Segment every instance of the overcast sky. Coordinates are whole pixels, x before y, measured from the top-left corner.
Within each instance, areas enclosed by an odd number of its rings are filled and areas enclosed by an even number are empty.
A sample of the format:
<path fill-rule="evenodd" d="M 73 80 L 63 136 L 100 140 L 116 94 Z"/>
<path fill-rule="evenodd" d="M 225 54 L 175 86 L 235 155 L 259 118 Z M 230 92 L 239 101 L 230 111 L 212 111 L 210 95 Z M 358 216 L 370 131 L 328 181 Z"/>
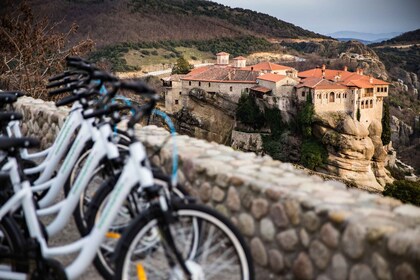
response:
<path fill-rule="evenodd" d="M 338 31 L 352 31 L 374 33 L 405 32 L 420 28 L 420 0 L 212 0 L 232 7 L 240 7 L 266 13 L 309 30 L 324 34 L 332 33 Z"/>

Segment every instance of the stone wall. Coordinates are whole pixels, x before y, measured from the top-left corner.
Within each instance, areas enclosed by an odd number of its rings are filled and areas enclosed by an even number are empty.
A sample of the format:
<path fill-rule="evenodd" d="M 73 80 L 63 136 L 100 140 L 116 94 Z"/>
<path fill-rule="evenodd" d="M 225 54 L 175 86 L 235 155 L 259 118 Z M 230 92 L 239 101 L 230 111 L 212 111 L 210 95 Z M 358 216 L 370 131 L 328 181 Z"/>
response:
<path fill-rule="evenodd" d="M 259 157 L 252 153 L 243 153 L 228 147 L 185 136 L 177 136 L 176 141 L 180 155 L 180 166 L 179 179 L 195 197 L 226 215 L 237 225 L 248 241 L 257 267 L 269 270 L 276 279 L 364 279 L 419 279 L 420 271 L 420 208 L 403 204 L 399 201 L 355 189 L 346 189 L 344 184 L 332 181 L 323 181 L 320 177 L 310 176 L 288 164 L 273 160 L 269 157 Z M 18 107 L 24 111 L 28 125 L 42 127 L 39 136 L 45 141 L 49 132 L 43 130 L 46 122 L 53 129 L 56 111 L 60 120 L 64 110 L 57 111 L 54 106 L 46 105 L 32 99 L 23 98 Z M 138 134 L 150 151 L 159 147 L 168 134 L 163 128 L 152 127 L 138 128 Z M 171 146 L 170 142 L 152 161 L 169 171 L 171 164 Z M 26 130 L 36 134 L 37 130 L 30 127 Z M 256 279 L 267 279 L 260 275 Z"/>

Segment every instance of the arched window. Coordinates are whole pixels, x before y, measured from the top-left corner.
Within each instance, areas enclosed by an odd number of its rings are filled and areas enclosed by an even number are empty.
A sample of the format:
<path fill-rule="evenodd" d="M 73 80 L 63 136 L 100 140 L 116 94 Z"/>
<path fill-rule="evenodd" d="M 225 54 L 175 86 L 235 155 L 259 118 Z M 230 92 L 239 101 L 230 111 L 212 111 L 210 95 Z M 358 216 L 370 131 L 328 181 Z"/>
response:
<path fill-rule="evenodd" d="M 333 92 L 331 92 L 329 96 L 329 102 L 335 102 L 335 93 Z"/>
<path fill-rule="evenodd" d="M 211 87 L 211 83 L 209 81 L 208 86 L 209 87 Z"/>
<path fill-rule="evenodd" d="M 198 85 L 201 86 L 201 82 L 199 82 Z"/>
<path fill-rule="evenodd" d="M 192 81 L 189 81 L 189 85 L 190 87 L 192 83 L 190 82 Z"/>
<path fill-rule="evenodd" d="M 232 92 L 233 91 L 233 87 L 231 85 L 230 87 L 230 91 Z"/>
<path fill-rule="evenodd" d="M 339 92 L 337 95 L 337 98 L 341 98 L 341 94 Z"/>
<path fill-rule="evenodd" d="M 370 100 L 370 108 L 373 108 L 373 100 Z"/>
<path fill-rule="evenodd" d="M 361 109 L 364 109 L 364 101 L 362 101 L 361 104 Z"/>

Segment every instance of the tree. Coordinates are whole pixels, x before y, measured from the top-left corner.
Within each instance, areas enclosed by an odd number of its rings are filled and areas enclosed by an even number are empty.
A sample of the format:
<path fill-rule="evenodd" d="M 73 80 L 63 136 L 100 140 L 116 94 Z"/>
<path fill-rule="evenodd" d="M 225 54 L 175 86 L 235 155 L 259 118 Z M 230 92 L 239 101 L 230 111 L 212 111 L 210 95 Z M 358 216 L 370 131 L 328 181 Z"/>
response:
<path fill-rule="evenodd" d="M 356 117 L 358 121 L 360 121 L 361 115 L 360 108 L 357 108 Z"/>
<path fill-rule="evenodd" d="M 1 16 L 0 20 L 1 24 L 0 29 L 0 85 L 2 89 L 15 90 L 21 90 L 36 98 L 40 98 L 49 99 L 45 86 L 49 77 L 62 71 L 65 67 L 65 57 L 69 55 L 81 55 L 90 51 L 94 43 L 90 40 L 81 41 L 72 47 L 65 45 L 69 40 L 70 35 L 76 32 L 77 26 L 73 24 L 67 33 L 58 33 L 54 31 L 55 25 L 49 23 L 47 19 L 36 19 L 33 14 L 31 9 L 28 4 L 24 2 L 17 11 L 10 11 Z"/>
<path fill-rule="evenodd" d="M 382 133 L 381 137 L 383 144 L 383 145 L 387 145 L 390 143 L 391 139 L 391 135 L 390 118 L 389 105 L 386 101 L 386 103 L 384 103 L 382 121 Z"/>
<path fill-rule="evenodd" d="M 243 93 L 238 101 L 238 105 L 236 111 L 236 119 L 243 124 L 251 127 L 254 129 L 259 129 L 263 127 L 265 123 L 265 119 L 263 114 L 260 110 L 254 98 L 247 93 Z"/>
<path fill-rule="evenodd" d="M 311 137 L 312 135 L 312 124 L 314 112 L 314 106 L 312 102 L 312 97 L 310 93 L 307 95 L 307 99 L 305 104 L 303 108 L 299 113 L 299 117 L 298 117 L 300 128 L 301 126 L 301 131 L 304 137 Z"/>
<path fill-rule="evenodd" d="M 172 70 L 172 74 L 186 74 L 190 72 L 193 69 L 193 65 L 189 64 L 187 60 L 182 56 L 178 58 L 177 61 Z"/>

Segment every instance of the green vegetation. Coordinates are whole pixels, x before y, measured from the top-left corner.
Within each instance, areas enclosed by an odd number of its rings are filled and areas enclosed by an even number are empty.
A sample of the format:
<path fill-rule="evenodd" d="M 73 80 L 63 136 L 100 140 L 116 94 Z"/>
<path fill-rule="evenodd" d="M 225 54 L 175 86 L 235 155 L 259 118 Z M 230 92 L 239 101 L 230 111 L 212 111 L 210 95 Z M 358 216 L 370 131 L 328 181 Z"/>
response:
<path fill-rule="evenodd" d="M 330 38 L 325 36 L 306 30 L 294 25 L 280 20 L 272 16 L 265 14 L 252 11 L 247 9 L 237 8 L 232 8 L 213 2 L 202 0 L 132 0 L 133 10 L 138 12 L 152 14 L 157 12 L 167 14 L 185 16 L 185 15 L 209 17 L 223 22 L 227 22 L 232 25 L 258 34 L 266 35 L 271 37 L 290 38 L 308 37 L 309 38 Z"/>
<path fill-rule="evenodd" d="M 312 102 L 312 98 L 311 94 L 307 94 L 307 100 L 303 108 L 299 113 L 298 118 L 298 123 L 301 129 L 301 132 L 304 137 L 311 137 L 312 135 L 312 124 L 314 112 L 314 106 Z"/>
<path fill-rule="evenodd" d="M 405 44 L 409 44 L 414 42 L 420 42 L 420 29 L 404 33 L 400 35 L 389 40 L 383 42 L 370 44 L 369 46 L 373 47 L 385 45 L 393 45 L 398 44 L 400 45 Z"/>
<path fill-rule="evenodd" d="M 399 180 L 391 184 L 387 184 L 383 193 L 383 195 L 393 197 L 398 199 L 406 203 L 410 203 L 417 206 L 420 206 L 420 182 L 413 182 L 405 180 Z"/>
<path fill-rule="evenodd" d="M 420 70 L 420 45 L 414 45 L 408 48 L 393 48 L 389 47 L 379 48 L 375 48 L 375 51 L 389 72 L 391 76 L 395 79 L 399 78 L 399 69 L 402 69 L 408 72 L 418 73 Z"/>
<path fill-rule="evenodd" d="M 390 143 L 391 139 L 391 135 L 390 118 L 389 106 L 388 102 L 385 102 L 383 107 L 382 126 L 382 133 L 381 137 L 383 144 L 383 145 L 387 145 Z"/>
<path fill-rule="evenodd" d="M 323 145 L 313 137 L 309 137 L 311 138 L 305 138 L 302 144 L 301 155 L 301 164 L 310 169 L 315 170 L 316 167 L 322 167 L 327 161 L 328 155 L 327 151 Z"/>
<path fill-rule="evenodd" d="M 358 106 L 357 110 L 356 115 L 357 120 L 360 121 L 361 115 L 360 109 Z"/>
<path fill-rule="evenodd" d="M 265 119 L 263 114 L 256 103 L 255 98 L 249 95 L 250 94 L 243 93 L 239 99 L 238 106 L 236 112 L 236 117 L 239 122 L 243 124 L 251 127 L 254 129 L 261 129 L 265 123 Z"/>
<path fill-rule="evenodd" d="M 190 72 L 193 68 L 193 65 L 189 64 L 187 60 L 183 57 L 179 57 L 177 61 L 172 70 L 172 74 L 186 74 Z"/>
<path fill-rule="evenodd" d="M 278 51 L 282 48 L 277 44 L 273 44 L 262 38 L 258 38 L 253 36 L 245 36 L 237 38 L 221 38 L 199 41 L 186 40 L 182 41 L 162 41 L 154 42 L 122 43 L 104 47 L 92 53 L 89 58 L 95 62 L 104 60 L 110 63 L 113 71 L 136 71 L 140 67 L 131 65 L 134 63 L 127 63 L 127 59 L 132 60 L 127 55 L 134 50 L 140 52 L 136 57 L 144 56 L 140 61 L 142 66 L 149 64 L 172 63 L 178 58 L 182 56 L 194 58 L 202 57 L 207 59 L 213 57 L 217 52 L 224 51 L 230 53 L 232 57 L 243 55 L 248 55 L 254 52 L 261 51 Z"/>

